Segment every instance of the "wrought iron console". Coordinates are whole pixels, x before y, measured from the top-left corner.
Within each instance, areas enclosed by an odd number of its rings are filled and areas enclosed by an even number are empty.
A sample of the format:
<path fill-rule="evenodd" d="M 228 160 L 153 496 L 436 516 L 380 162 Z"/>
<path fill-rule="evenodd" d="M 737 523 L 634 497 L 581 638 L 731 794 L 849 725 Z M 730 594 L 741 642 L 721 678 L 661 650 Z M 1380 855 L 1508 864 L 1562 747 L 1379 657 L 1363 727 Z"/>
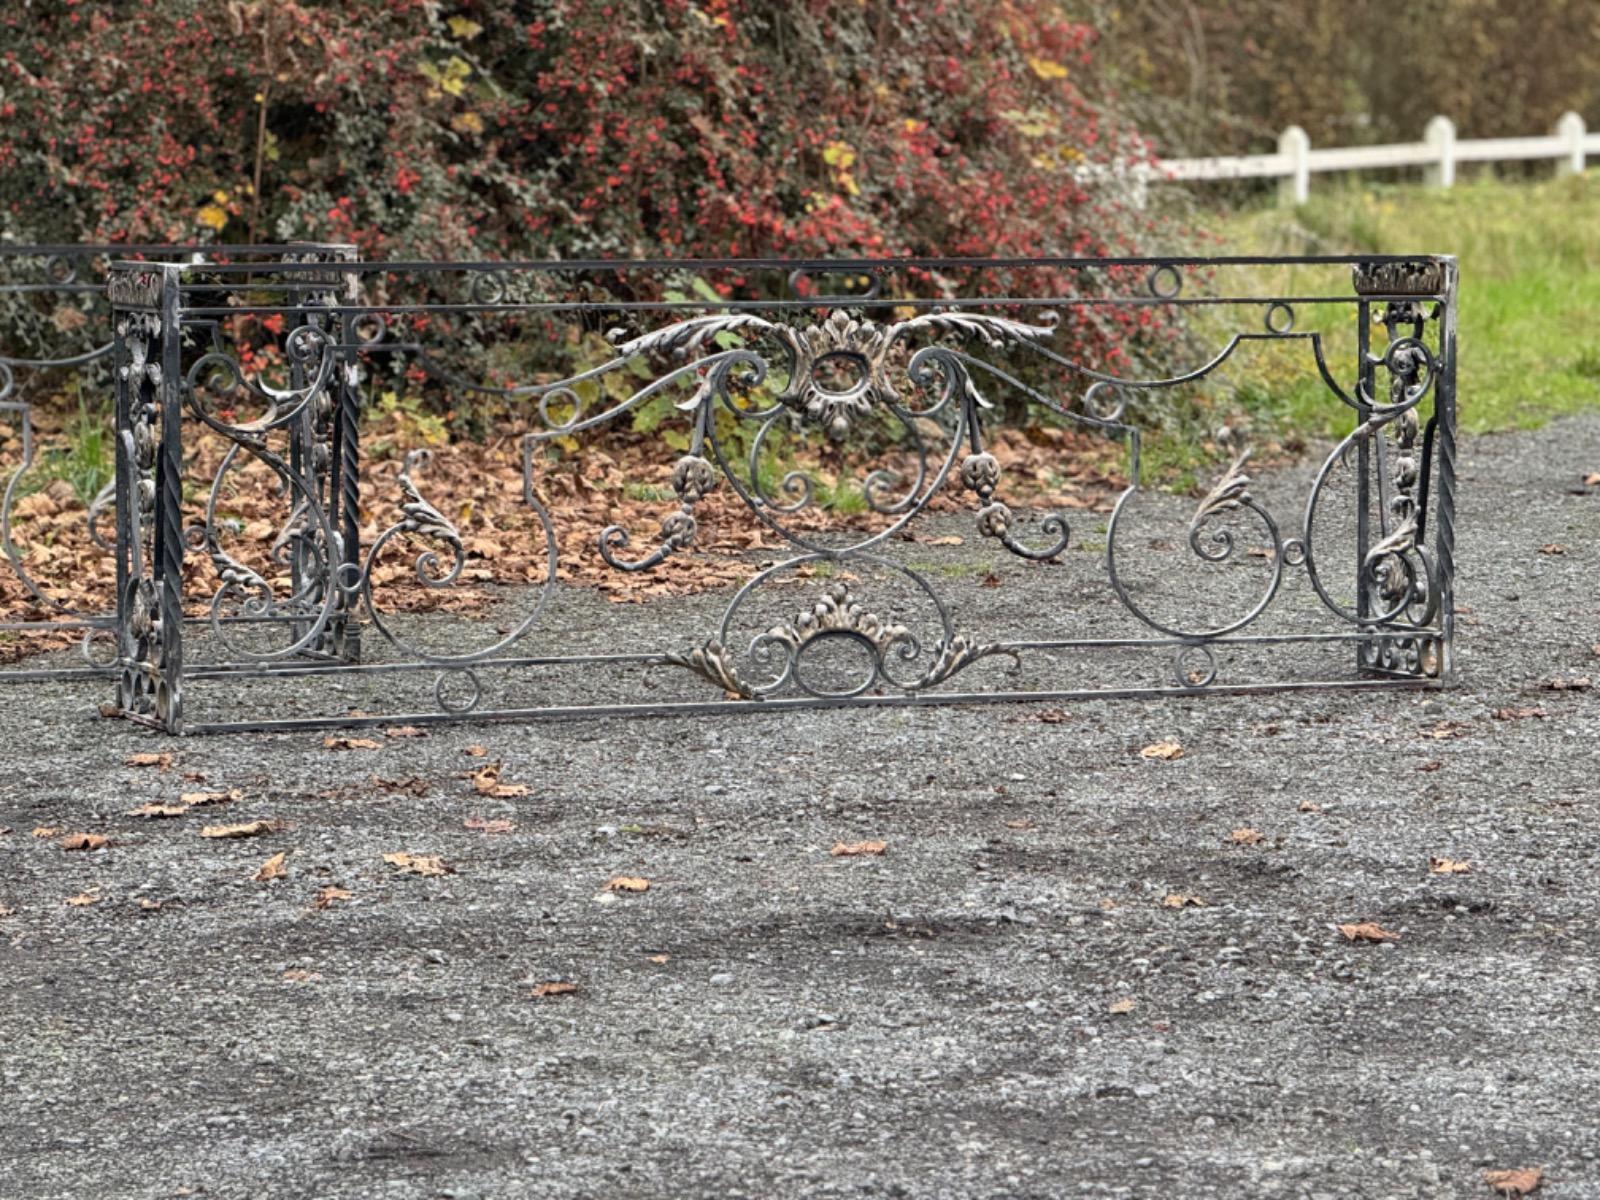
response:
<path fill-rule="evenodd" d="M 1449 675 L 1453 627 L 1456 266 L 1450 258 L 374 263 L 325 260 L 266 264 L 122 264 L 111 272 L 117 404 L 118 710 L 172 732 L 664 712 L 695 713 L 1339 686 L 1435 686 Z M 1314 468 L 1251 476 L 1245 446 L 1199 504 L 1141 486 L 1143 431 L 1168 412 L 1161 395 L 1248 371 L 1303 398 L 1308 380 L 1344 428 Z M 408 379 L 460 404 L 493 405 L 502 420 L 462 504 L 430 501 L 429 471 L 451 450 L 386 446 L 363 456 L 361 406 Z M 654 448 L 656 474 L 617 485 L 592 436 L 606 428 Z M 1083 457 L 1121 464 L 1121 491 L 1073 490 L 1068 503 L 1040 502 Z M 1020 479 L 1007 429 L 1044 427 L 1065 451 Z M 252 531 L 228 515 L 241 490 L 278 498 L 282 517 Z M 1182 369 L 1150 370 L 1116 343 L 1155 330 Z M 659 589 L 684 596 L 608 607 L 586 584 L 612 576 L 646 598 Z M 241 320 L 283 331 L 265 355 L 232 340 Z M 723 593 L 679 586 L 711 557 L 727 567 Z M 656 505 L 660 528 L 646 539 L 625 510 Z"/>
<path fill-rule="evenodd" d="M 83 677 L 105 678 L 115 671 L 116 596 L 80 558 L 29 554 L 57 538 L 62 520 L 80 524 L 108 568 L 116 551 L 107 526 L 112 514 L 115 485 L 109 481 L 92 496 L 51 495 L 46 519 L 30 520 L 18 514 L 40 487 L 41 464 L 32 394 L 76 376 L 82 407 L 78 439 L 94 439 L 111 433 L 111 362 L 115 348 L 108 292 L 108 266 L 117 259 L 198 265 L 210 261 L 257 265 L 311 257 L 353 258 L 354 247 L 339 245 L 70 244 L 66 245 L 0 245 L 0 408 L 7 448 L 0 453 L 0 548 L 7 585 L 0 593 L 8 601 L 0 615 L 0 639 L 13 640 L 17 661 L 0 667 L 0 683 Z M 67 635 L 79 638 L 81 655 L 76 665 L 53 659 L 47 663 L 28 653 L 37 643 L 60 642 Z"/>

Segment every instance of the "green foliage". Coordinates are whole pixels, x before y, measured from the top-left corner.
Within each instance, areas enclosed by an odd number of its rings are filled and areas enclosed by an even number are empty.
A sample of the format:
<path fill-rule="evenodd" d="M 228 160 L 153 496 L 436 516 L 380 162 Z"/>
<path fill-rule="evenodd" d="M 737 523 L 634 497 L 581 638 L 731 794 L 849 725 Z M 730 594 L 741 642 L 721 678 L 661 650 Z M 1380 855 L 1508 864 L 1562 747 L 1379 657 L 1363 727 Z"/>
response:
<path fill-rule="evenodd" d="M 1461 265 L 1458 396 L 1461 427 L 1474 432 L 1536 427 L 1555 415 L 1600 406 L 1600 357 L 1593 346 L 1593 314 L 1600 311 L 1600 223 L 1593 217 L 1600 200 L 1600 175 L 1532 184 L 1481 182 L 1445 190 L 1393 186 L 1331 187 L 1314 192 L 1311 204 L 1291 213 L 1276 208 L 1241 214 L 1223 222 L 1224 239 L 1229 251 L 1279 253 L 1454 253 Z M 1329 405 L 1324 387 L 1301 371 L 1290 387 L 1239 387 L 1227 400 L 1270 430 L 1326 435 L 1347 432 L 1348 415 Z M 1336 334 L 1334 313 L 1306 312 L 1299 327 Z"/>

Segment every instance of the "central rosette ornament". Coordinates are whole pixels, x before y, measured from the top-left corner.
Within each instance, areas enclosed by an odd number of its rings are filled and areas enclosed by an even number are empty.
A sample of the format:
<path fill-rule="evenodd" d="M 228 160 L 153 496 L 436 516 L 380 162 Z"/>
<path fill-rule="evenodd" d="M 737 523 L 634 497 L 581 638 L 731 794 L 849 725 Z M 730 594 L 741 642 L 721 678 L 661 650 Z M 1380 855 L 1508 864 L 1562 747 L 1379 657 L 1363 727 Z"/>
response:
<path fill-rule="evenodd" d="M 876 405 L 900 399 L 887 379 L 887 358 L 893 337 L 890 330 L 857 320 L 842 310 L 835 310 L 824 322 L 799 330 L 785 329 L 782 335 L 795 355 L 790 383 L 779 399 L 824 427 L 833 438 L 846 436 L 854 419 L 869 414 Z"/>

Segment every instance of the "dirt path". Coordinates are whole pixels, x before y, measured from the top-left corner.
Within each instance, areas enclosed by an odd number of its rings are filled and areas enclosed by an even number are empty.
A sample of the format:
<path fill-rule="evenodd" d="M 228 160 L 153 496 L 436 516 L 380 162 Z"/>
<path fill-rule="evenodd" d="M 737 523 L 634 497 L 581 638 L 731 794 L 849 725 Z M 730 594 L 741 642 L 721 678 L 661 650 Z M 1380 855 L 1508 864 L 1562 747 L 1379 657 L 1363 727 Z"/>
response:
<path fill-rule="evenodd" d="M 0 1197 L 751 1197 L 1490 1197 L 1484 1169 L 1542 1167 L 1549 1200 L 1600 1196 L 1600 690 L 1546 690 L 1548 679 L 1600 675 L 1600 493 L 1573 494 L 1581 474 L 1600 468 L 1600 416 L 1466 444 L 1462 457 L 1460 685 L 1442 694 L 1344 693 L 1076 704 L 1059 724 L 1020 707 L 446 729 L 368 750 L 326 751 L 319 733 L 166 742 L 115 723 L 50 715 L 69 690 L 5 688 L 0 813 L 0 921 Z M 243 798 L 167 821 L 123 816 L 138 804 L 237 787 Z M 240 841 L 198 837 L 202 824 L 287 820 L 291 828 Z M 51 826 L 113 838 L 108 850 L 69 852 L 29 831 Z M 429 878 L 384 862 L 394 852 L 441 856 L 455 873 Z M 495 760 L 514 796 L 479 795 L 464 773 Z M 1335 926 L 1375 921 L 1399 940 L 1351 944 Z M 1187 749 L 1176 762 L 1141 759 L 1139 748 L 1165 738 Z M 832 857 L 833 845 L 884 840 L 883 856 Z M 173 753 L 168 769 L 122 765 L 136 751 Z M 251 876 L 281 851 L 286 877 L 262 884 Z M 644 893 L 605 891 L 617 875 L 649 879 Z M 512 822 L 510 833 L 466 829 L 467 818 Z M 1430 872 L 1436 858 L 1470 862 L 1466 873 Z"/>

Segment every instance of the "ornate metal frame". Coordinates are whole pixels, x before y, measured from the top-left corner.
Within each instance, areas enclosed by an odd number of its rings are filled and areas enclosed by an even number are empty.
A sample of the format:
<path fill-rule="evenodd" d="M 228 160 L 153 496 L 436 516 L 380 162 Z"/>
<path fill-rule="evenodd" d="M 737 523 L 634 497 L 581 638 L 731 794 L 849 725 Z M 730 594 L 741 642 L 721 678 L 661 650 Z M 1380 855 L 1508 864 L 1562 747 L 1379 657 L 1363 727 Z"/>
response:
<path fill-rule="evenodd" d="M 523 263 L 284 262 L 270 267 L 119 264 L 108 283 L 116 320 L 118 711 L 173 732 L 624 714 L 1248 691 L 1324 686 L 1436 686 L 1449 677 L 1453 634 L 1456 266 L 1451 258 L 1418 256 L 1113 260 L 882 260 Z M 672 391 L 688 435 L 669 476 L 673 499 L 652 549 L 630 558 L 631 532 L 615 521 L 601 529 L 592 550 L 620 575 L 667 571 L 697 544 L 697 505 L 726 489 L 760 532 L 788 544 L 790 558 L 757 565 L 712 624 L 660 647 L 534 646 L 534 632 L 558 593 L 562 548 L 540 482 L 552 446 L 582 455 L 581 437 Z M 399 363 L 453 391 L 520 405 L 522 489 L 545 569 L 537 584 L 500 581 L 498 594 L 526 602 L 515 621 L 403 617 L 379 601 L 386 557 L 417 551 L 404 586 L 438 592 L 457 587 L 473 554 L 456 521 L 425 497 L 426 450 L 405 457 L 393 521 L 361 545 L 360 425 L 363 379 Z M 1261 347 L 1289 350 L 1351 423 L 1310 479 L 1298 532 L 1286 529 L 1247 471 L 1245 450 L 1174 533 L 1144 546 L 1189 554 L 1185 581 L 1138 579 L 1141 426 L 1151 395 L 1196 383 Z M 1063 512 L 1022 513 L 1000 498 L 1004 473 L 991 441 L 1005 402 L 1126 447 L 1130 478 L 1104 525 L 1103 576 L 1089 571 Z M 980 595 L 954 606 L 899 545 L 950 494 L 970 496 L 979 539 L 1101 604 L 1051 616 L 1069 635 L 1005 637 L 985 627 Z M 1187 370 L 1151 377 L 1090 367 L 1056 348 L 1062 311 L 1082 327 L 1117 309 L 1207 319 L 1214 344 Z M 566 327 L 609 327 L 610 354 L 557 377 L 494 384 L 447 361 L 464 343 L 444 326 L 500 318 L 543 321 L 552 346 Z M 293 568 L 284 586 L 224 548 L 215 503 L 224 478 L 247 458 L 267 469 L 288 507 L 271 559 Z M 854 521 L 823 505 L 805 468 L 776 462 L 775 441 L 851 444 L 860 434 L 880 463 L 861 478 Z M 285 315 L 284 377 L 274 383 L 247 369 L 222 335 L 221 317 Z M 229 443 L 202 520 L 186 528 L 181 487 L 186 440 L 199 436 Z M 1342 381 L 1319 331 L 1296 331 L 1295 309 L 1350 312 L 1355 354 Z M 809 596 L 742 643 L 735 633 L 789 578 L 820 578 Z M 289 712 L 309 680 L 331 685 L 333 711 Z M 220 681 L 223 713 L 195 721 L 189 695 Z M 534 703 L 487 701 L 489 675 L 534 692 Z M 187 551 L 210 560 L 207 596 L 184 586 Z M 1082 682 L 1059 676 L 1099 655 L 1117 665 Z M 1269 270 L 1319 286 L 1236 287 Z M 401 680 L 431 677 L 431 700 L 406 701 Z M 236 645 L 233 626 L 278 631 L 266 644 Z M 1337 672 L 1308 660 L 1342 647 L 1355 661 Z M 1278 652 L 1285 667 L 1261 675 L 1235 666 Z M 1334 491 L 1351 493 L 1344 527 L 1330 531 Z M 191 634 L 208 644 L 208 665 L 184 664 Z M 1193 600 L 1203 616 L 1171 615 Z"/>
<path fill-rule="evenodd" d="M 67 582 L 29 568 L 15 539 L 15 505 L 28 491 L 38 464 L 33 404 L 23 395 L 24 385 L 36 380 L 59 379 L 72 372 L 104 373 L 104 386 L 90 387 L 88 394 L 110 397 L 110 365 L 115 349 L 108 293 L 108 265 L 118 259 L 199 264 L 209 260 L 256 264 L 296 259 L 311 255 L 342 259 L 354 256 L 353 247 L 316 245 L 148 244 L 66 244 L 62 245 L 0 245 L 0 301 L 38 300 L 83 312 L 78 338 L 88 348 L 36 354 L 21 353 L 12 342 L 18 331 L 0 320 L 0 411 L 17 429 L 21 452 L 16 461 L 0 464 L 0 550 L 5 558 L 0 564 L 22 587 L 40 616 L 0 620 L 0 635 L 28 637 L 81 631 L 82 666 L 49 665 L 0 670 L 0 683 L 110 676 L 115 670 L 115 655 L 96 655 L 96 638 L 114 639 L 116 616 L 114 605 L 94 612 L 51 595 L 51 585 Z M 110 560 L 117 550 L 102 528 L 111 511 L 116 485 L 108 482 L 86 506 L 85 518 L 92 543 Z M 108 430 L 113 420 L 107 404 L 103 414 Z M 69 331 L 57 328 L 56 333 L 66 339 Z"/>

